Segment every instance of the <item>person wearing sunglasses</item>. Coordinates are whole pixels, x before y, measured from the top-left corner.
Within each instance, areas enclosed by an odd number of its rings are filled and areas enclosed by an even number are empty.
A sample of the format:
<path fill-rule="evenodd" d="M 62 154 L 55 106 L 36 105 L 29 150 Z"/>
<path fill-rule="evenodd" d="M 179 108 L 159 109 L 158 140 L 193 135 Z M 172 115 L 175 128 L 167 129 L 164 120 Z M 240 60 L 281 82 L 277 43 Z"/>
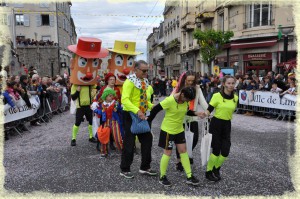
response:
<path fill-rule="evenodd" d="M 186 147 L 186 143 L 183 125 L 182 124 L 186 115 L 202 117 L 203 119 L 206 115 L 202 112 L 196 112 L 188 109 L 188 102 L 194 99 L 196 95 L 196 91 L 194 87 L 184 87 L 180 92 L 165 98 L 165 99 L 155 106 L 153 107 L 147 120 L 150 124 L 160 110 L 165 110 L 165 116 L 162 122 L 158 146 L 163 148 L 163 154 L 160 163 L 160 176 L 159 183 L 165 186 L 171 186 L 171 182 L 167 179 L 166 174 L 168 165 L 171 155 L 174 143 L 176 146 L 180 155 L 180 159 L 186 174 L 187 178 L 186 183 L 190 185 L 199 185 L 199 180 L 192 174 L 190 162 Z"/>
<path fill-rule="evenodd" d="M 155 171 L 151 169 L 150 162 L 151 164 L 151 153 L 152 143 L 153 137 L 150 131 L 148 132 L 138 134 L 134 135 L 131 131 L 132 119 L 130 113 L 131 112 L 137 115 L 140 119 L 145 120 L 146 118 L 146 111 L 152 108 L 153 105 L 150 101 L 148 91 L 149 84 L 147 79 L 148 65 L 146 61 L 140 60 L 134 63 L 134 74 L 128 76 L 123 85 L 123 90 L 121 100 L 123 107 L 123 117 L 124 129 L 125 135 L 123 141 L 123 149 L 122 151 L 120 168 L 121 170 L 120 175 L 125 178 L 130 179 L 134 178 L 134 176 L 131 172 L 130 168 L 133 161 L 135 142 L 136 135 L 137 136 L 141 144 L 141 152 L 142 160 L 139 172 L 141 174 L 152 176 L 158 175 Z"/>

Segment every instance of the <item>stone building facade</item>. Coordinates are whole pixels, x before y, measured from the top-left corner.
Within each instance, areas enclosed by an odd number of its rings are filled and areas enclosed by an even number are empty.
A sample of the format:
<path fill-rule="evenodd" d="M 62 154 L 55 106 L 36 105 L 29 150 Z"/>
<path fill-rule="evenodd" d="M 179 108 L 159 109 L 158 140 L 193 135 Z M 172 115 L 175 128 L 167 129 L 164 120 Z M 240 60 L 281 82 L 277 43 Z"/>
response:
<path fill-rule="evenodd" d="M 226 31 L 230 30 L 234 32 L 234 36 L 229 43 L 224 46 L 223 50 L 210 65 L 219 67 L 222 70 L 232 72 L 230 74 L 251 72 L 263 77 L 267 71 L 284 72 L 293 70 L 296 64 L 297 48 L 294 28 L 295 24 L 294 13 L 294 7 L 290 4 L 271 1 L 266 1 L 254 3 L 250 2 L 248 4 L 243 1 L 220 0 L 212 1 L 208 0 L 196 1 L 190 1 L 186 0 L 176 1 L 168 0 L 165 5 L 164 16 L 163 53 L 164 51 L 164 67 L 166 71 L 166 76 L 170 77 L 174 75 L 177 76 L 187 69 L 193 70 L 202 74 L 207 73 L 214 73 L 213 67 L 209 67 L 201 61 L 201 57 L 197 41 L 193 39 L 192 33 L 197 27 L 202 30 L 209 29 L 213 29 L 221 31 Z M 279 39 L 278 36 L 280 26 L 288 32 Z M 284 55 L 287 51 L 287 56 Z M 154 57 L 151 59 L 158 59 Z"/>
<path fill-rule="evenodd" d="M 67 46 L 76 43 L 77 39 L 74 22 L 71 16 L 70 9 L 72 5 L 71 1 L 64 2 L 55 2 L 31 4 L 17 3 L 11 3 L 4 5 L 8 11 L 0 16 L 4 19 L 6 16 L 6 25 L 8 26 L 13 44 L 13 49 L 17 56 L 17 61 L 21 66 L 24 65 L 28 68 L 32 66 L 36 68 L 39 74 L 44 75 L 50 75 L 63 74 L 64 70 L 67 70 L 70 64 L 71 53 L 67 50 Z M 12 74 L 18 74 L 17 71 L 12 71 Z M 27 55 L 31 57 L 23 58 Z M 27 42 L 28 38 L 31 42 Z M 38 41 L 37 44 L 33 41 Z M 36 56 L 36 59 L 31 58 Z"/>

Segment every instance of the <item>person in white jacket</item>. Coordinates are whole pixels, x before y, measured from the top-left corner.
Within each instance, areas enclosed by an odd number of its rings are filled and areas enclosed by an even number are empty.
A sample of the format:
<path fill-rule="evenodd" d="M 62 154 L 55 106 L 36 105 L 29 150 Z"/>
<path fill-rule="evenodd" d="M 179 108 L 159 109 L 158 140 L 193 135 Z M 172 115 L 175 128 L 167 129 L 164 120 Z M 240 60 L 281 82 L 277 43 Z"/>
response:
<path fill-rule="evenodd" d="M 178 93 L 185 87 L 190 86 L 194 86 L 196 90 L 196 96 L 194 100 L 190 101 L 189 106 L 189 110 L 194 111 L 198 111 L 199 109 L 199 105 L 201 106 L 203 110 L 205 110 L 209 107 L 205 99 L 201 89 L 199 85 L 195 84 L 197 83 L 196 73 L 192 71 L 186 71 L 186 72 L 182 74 L 178 82 L 176 87 L 173 91 L 171 95 Z M 193 143 L 192 148 L 193 149 L 195 148 L 198 142 L 199 138 L 199 134 L 198 117 L 189 116 L 185 116 L 185 120 L 190 127 L 190 131 L 194 133 Z M 177 161 L 176 168 L 179 171 L 183 171 L 183 167 L 180 161 L 180 157 L 178 152 L 176 148 Z M 190 163 L 193 164 L 193 159 L 194 158 L 190 157 Z"/>

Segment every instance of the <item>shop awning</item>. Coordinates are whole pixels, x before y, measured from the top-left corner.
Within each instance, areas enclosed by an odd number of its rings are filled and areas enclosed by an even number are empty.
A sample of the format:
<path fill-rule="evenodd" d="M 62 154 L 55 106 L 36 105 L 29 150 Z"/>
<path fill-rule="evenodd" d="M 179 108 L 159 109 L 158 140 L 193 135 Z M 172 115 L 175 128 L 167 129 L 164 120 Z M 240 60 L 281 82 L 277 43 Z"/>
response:
<path fill-rule="evenodd" d="M 234 42 L 230 43 L 230 47 L 233 49 L 247 48 L 251 48 L 266 47 L 274 46 L 277 42 L 277 40 L 275 39 L 271 40 L 260 41 L 246 42 Z"/>

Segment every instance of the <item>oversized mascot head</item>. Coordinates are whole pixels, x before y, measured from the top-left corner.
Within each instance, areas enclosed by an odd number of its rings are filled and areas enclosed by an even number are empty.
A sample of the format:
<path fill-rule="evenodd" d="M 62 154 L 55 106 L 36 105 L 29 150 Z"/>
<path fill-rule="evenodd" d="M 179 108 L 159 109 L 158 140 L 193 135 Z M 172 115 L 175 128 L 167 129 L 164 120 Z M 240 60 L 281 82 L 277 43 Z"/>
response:
<path fill-rule="evenodd" d="M 107 49 L 109 50 L 111 54 L 111 58 L 108 62 L 108 71 L 116 76 L 116 85 L 122 85 L 126 79 L 126 76 L 133 72 L 134 66 L 134 62 L 136 55 L 142 54 L 141 52 L 137 52 L 135 51 L 136 43 L 134 42 L 124 41 L 120 41 L 116 40 L 114 44 L 114 48 L 112 49 Z"/>
<path fill-rule="evenodd" d="M 97 83 L 97 77 L 98 69 L 100 69 L 101 62 L 100 58 L 106 57 L 109 53 L 107 49 L 101 47 L 102 41 L 96 38 L 80 37 L 78 41 L 77 45 L 72 45 L 68 46 L 69 50 L 75 54 L 71 60 L 70 68 L 71 70 L 70 82 L 77 85 L 93 85 Z"/>

